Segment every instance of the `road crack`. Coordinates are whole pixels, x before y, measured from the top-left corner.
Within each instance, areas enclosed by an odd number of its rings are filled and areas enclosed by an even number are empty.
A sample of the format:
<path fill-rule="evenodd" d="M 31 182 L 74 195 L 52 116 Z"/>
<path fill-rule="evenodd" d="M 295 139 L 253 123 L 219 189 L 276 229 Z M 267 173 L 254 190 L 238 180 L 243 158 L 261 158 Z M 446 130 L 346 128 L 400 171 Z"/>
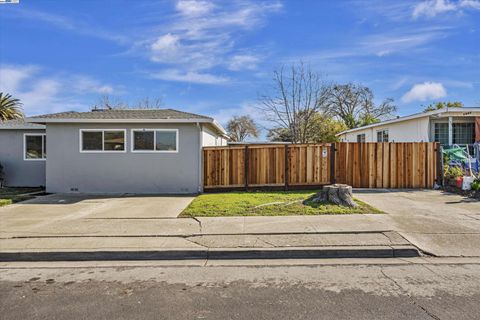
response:
<path fill-rule="evenodd" d="M 202 222 L 197 218 L 193 216 L 191 218 L 196 221 L 199 225 L 199 231 L 201 235 L 203 233 L 203 229 Z"/>
<path fill-rule="evenodd" d="M 423 311 L 431 318 L 437 320 L 441 320 L 440 318 L 431 312 L 425 307 L 418 303 L 410 293 L 399 284 L 396 280 L 389 276 L 385 273 L 382 267 L 380 267 L 380 271 L 384 277 L 391 281 L 397 287 L 409 298 L 413 305 L 417 306 L 419 308 Z"/>

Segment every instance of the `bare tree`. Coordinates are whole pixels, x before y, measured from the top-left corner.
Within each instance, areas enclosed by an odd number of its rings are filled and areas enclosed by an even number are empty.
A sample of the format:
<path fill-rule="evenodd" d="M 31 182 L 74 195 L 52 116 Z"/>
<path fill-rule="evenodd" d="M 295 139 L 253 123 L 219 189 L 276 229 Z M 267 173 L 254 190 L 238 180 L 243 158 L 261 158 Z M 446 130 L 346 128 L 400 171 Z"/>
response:
<path fill-rule="evenodd" d="M 329 95 L 325 110 L 328 115 L 338 118 L 343 121 L 348 128 L 352 128 L 376 122 L 393 115 L 396 111 L 396 107 L 393 103 L 393 99 L 388 98 L 378 105 L 375 105 L 373 92 L 367 87 L 350 83 L 342 85 L 333 85 Z"/>
<path fill-rule="evenodd" d="M 239 142 L 244 141 L 249 137 L 258 138 L 260 133 L 260 129 L 253 119 L 250 116 L 246 115 L 244 116 L 235 116 L 228 122 L 227 127 L 228 134 L 230 139 L 235 142 Z"/>
<path fill-rule="evenodd" d="M 140 100 L 136 103 L 135 108 L 142 109 L 157 109 L 161 107 L 162 105 L 162 99 L 159 97 L 150 98 L 148 96 Z"/>
<path fill-rule="evenodd" d="M 260 98 L 260 105 L 259 109 L 265 114 L 266 120 L 273 122 L 276 128 L 282 128 L 287 129 L 290 134 L 293 143 L 306 143 L 308 139 L 309 133 L 314 127 L 314 118 L 317 113 L 321 111 L 328 99 L 329 93 L 329 87 L 318 73 L 311 70 L 312 69 L 301 62 L 289 67 L 287 72 L 284 67 L 274 71 L 273 84 L 273 90 L 271 94 L 262 95 Z"/>
<path fill-rule="evenodd" d="M 107 95 L 102 95 L 99 99 L 97 103 L 93 107 L 94 110 L 103 109 L 111 110 L 112 109 L 159 109 L 162 105 L 162 99 L 158 97 L 154 98 L 146 97 L 139 100 L 135 103 L 131 105 L 127 102 L 118 98 Z"/>

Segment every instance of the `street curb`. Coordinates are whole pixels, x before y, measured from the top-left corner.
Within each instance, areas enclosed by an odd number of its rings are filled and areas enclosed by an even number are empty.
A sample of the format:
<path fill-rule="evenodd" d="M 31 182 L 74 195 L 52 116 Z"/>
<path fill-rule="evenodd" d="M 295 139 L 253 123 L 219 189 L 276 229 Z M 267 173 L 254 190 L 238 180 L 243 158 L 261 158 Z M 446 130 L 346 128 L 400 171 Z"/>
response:
<path fill-rule="evenodd" d="M 235 248 L 191 249 L 177 249 L 134 251 L 79 251 L 71 252 L 67 251 L 33 252 L 0 252 L 0 262 L 23 261 L 89 261 L 122 260 L 185 260 L 208 259 L 216 260 L 255 259 L 308 259 L 331 258 L 396 258 L 419 257 L 420 253 L 416 247 L 412 246 L 352 246 L 348 247 L 307 247 L 295 248 L 291 247 L 273 248 Z"/>

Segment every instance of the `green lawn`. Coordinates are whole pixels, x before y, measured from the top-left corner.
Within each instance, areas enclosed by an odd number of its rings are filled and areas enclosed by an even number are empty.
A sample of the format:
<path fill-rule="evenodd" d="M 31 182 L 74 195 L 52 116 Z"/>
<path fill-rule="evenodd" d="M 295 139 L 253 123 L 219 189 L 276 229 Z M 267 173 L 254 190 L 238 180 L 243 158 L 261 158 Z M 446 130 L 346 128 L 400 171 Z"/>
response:
<path fill-rule="evenodd" d="M 235 192 L 221 193 L 203 194 L 194 199 L 190 205 L 184 210 L 180 216 L 187 217 L 191 216 L 200 217 L 235 216 L 275 216 L 298 215 L 342 214 L 383 213 L 380 211 L 365 203 L 355 199 L 359 206 L 355 208 L 351 208 L 330 204 L 321 204 L 311 203 L 303 204 L 302 200 L 306 199 L 316 193 L 316 191 L 309 190 L 307 191 L 276 191 L 268 192 L 264 191 L 254 192 Z"/>
<path fill-rule="evenodd" d="M 22 195 L 24 194 L 33 192 L 42 191 L 42 189 L 40 188 L 12 188 L 6 187 L 4 188 L 0 188 L 0 207 L 3 206 L 27 200 L 34 198 L 33 196 L 26 195 Z"/>

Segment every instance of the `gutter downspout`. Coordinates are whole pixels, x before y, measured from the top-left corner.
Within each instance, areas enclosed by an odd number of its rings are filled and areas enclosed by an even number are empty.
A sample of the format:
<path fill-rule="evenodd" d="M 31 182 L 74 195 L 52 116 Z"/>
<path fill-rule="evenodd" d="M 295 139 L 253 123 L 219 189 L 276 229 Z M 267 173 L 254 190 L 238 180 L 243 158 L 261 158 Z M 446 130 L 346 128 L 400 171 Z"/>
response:
<path fill-rule="evenodd" d="M 198 174 L 198 192 L 201 193 L 203 192 L 203 171 L 202 156 L 203 138 L 203 128 L 201 124 L 197 122 L 196 125 L 199 130 L 199 144 L 198 163 L 198 169 L 199 167 Z"/>

